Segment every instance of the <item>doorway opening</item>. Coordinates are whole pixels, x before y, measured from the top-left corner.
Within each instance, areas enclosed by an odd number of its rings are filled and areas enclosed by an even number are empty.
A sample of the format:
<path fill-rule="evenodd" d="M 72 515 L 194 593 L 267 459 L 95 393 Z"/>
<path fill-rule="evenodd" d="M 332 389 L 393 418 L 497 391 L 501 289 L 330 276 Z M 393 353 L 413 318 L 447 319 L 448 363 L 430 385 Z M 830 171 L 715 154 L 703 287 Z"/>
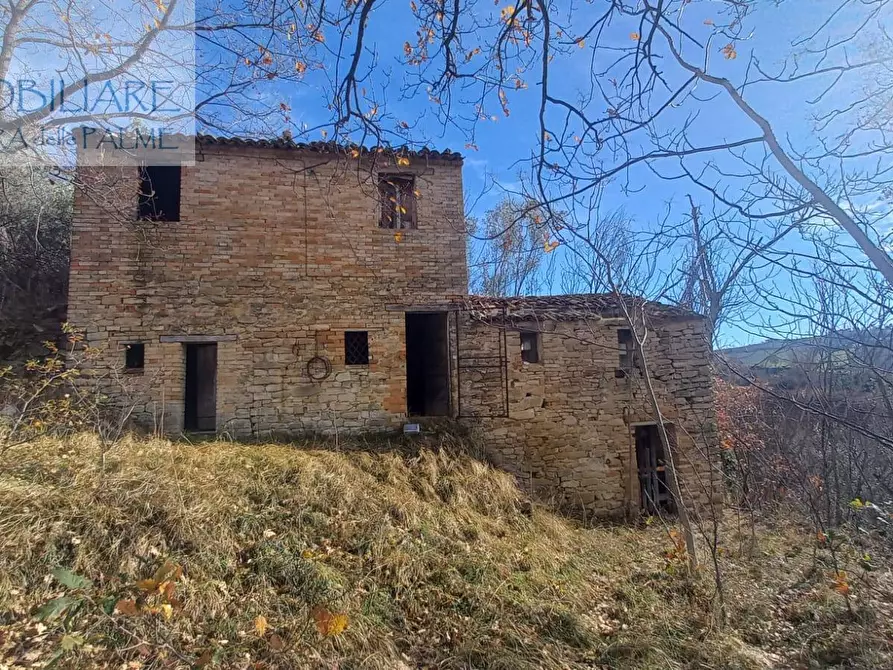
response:
<path fill-rule="evenodd" d="M 640 499 L 641 509 L 649 514 L 655 514 L 661 512 L 670 512 L 674 511 L 673 498 L 669 486 L 666 459 L 657 424 L 635 426 L 635 440 L 640 492 Z M 665 425 L 668 437 L 673 440 L 673 426 Z"/>
<path fill-rule="evenodd" d="M 450 411 L 450 383 L 448 329 L 448 316 L 446 312 L 435 312 L 413 313 L 408 312 L 405 317 L 407 381 L 407 410 L 409 415 L 426 416 L 448 416 Z"/>
<path fill-rule="evenodd" d="M 217 343 L 185 344 L 186 367 L 185 384 L 184 430 L 205 432 L 216 431 L 216 395 Z"/>

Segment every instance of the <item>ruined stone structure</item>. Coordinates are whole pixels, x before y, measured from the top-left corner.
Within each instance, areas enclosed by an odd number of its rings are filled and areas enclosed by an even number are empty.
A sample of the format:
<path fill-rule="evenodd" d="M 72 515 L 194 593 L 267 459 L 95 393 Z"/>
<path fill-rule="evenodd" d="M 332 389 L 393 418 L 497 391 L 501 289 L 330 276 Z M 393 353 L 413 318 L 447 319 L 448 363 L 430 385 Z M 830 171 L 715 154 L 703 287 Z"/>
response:
<path fill-rule="evenodd" d="M 653 501 L 642 498 L 649 475 L 658 492 L 664 489 L 666 470 L 658 463 L 657 472 L 650 472 L 647 459 L 664 460 L 656 429 L 654 402 L 644 376 L 646 369 L 675 454 L 680 485 L 691 500 L 719 502 L 722 488 L 710 460 L 717 441 L 705 321 L 682 309 L 611 295 L 575 295 L 499 299 L 469 298 L 459 315 L 459 361 L 469 363 L 468 369 L 459 369 L 459 411 L 480 429 L 496 463 L 519 476 L 532 490 L 554 496 L 562 504 L 603 515 L 620 515 L 630 508 L 650 507 Z M 501 349 L 507 351 L 506 370 L 500 380 L 500 369 L 475 369 L 475 365 Z M 622 304 L 628 308 L 641 349 L 637 346 Z M 526 339 L 536 349 L 536 356 L 521 355 Z"/>
<path fill-rule="evenodd" d="M 84 187 L 76 194 L 68 318 L 101 353 L 90 373 L 111 395 L 132 406 L 134 420 L 163 432 L 204 431 L 259 439 L 312 431 L 334 433 L 397 429 L 415 416 L 452 416 L 479 431 L 494 460 L 537 490 L 599 514 L 615 514 L 640 505 L 660 505 L 667 483 L 643 366 L 616 297 L 572 296 L 486 300 L 467 297 L 467 272 L 460 155 L 444 152 L 363 152 L 322 144 L 305 145 L 200 137 L 197 165 L 179 168 L 81 168 Z M 715 482 L 705 454 L 716 445 L 707 347 L 700 318 L 685 311 L 630 299 L 637 321 L 654 393 L 677 447 L 677 467 L 687 488 L 699 499 L 713 498 Z"/>

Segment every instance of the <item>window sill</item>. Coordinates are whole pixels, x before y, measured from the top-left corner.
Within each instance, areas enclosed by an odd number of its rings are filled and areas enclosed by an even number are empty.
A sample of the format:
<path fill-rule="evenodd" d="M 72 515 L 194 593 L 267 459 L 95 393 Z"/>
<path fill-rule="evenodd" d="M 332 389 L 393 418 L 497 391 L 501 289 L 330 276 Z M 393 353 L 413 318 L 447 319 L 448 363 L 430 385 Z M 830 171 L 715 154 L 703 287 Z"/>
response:
<path fill-rule="evenodd" d="M 145 370 L 141 368 L 124 368 L 123 373 L 129 375 L 136 375 L 140 376 L 144 374 Z"/>

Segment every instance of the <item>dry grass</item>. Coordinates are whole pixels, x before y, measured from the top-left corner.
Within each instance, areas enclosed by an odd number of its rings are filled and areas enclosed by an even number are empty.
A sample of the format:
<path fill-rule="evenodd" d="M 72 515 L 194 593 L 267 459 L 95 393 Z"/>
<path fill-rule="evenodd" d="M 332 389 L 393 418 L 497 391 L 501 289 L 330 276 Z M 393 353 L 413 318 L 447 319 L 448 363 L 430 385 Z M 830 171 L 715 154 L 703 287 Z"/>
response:
<path fill-rule="evenodd" d="M 186 667 L 194 663 L 237 668 L 654 668 L 891 667 L 890 576 L 886 566 L 851 578 L 850 613 L 845 597 L 831 590 L 826 569 L 814 555 L 814 539 L 790 526 L 761 529 L 756 549 L 729 529 L 723 551 L 731 621 L 720 631 L 712 613 L 713 590 L 708 574 L 691 579 L 666 565 L 667 536 L 662 528 L 586 528 L 535 505 L 531 511 L 512 478 L 450 448 L 421 449 L 416 453 L 346 451 L 278 445 L 246 445 L 218 442 L 193 445 L 157 440 L 125 439 L 101 458 L 99 443 L 87 435 L 65 441 L 44 440 L 7 450 L 0 469 L 0 667 L 30 667 L 54 658 L 59 667 Z M 184 566 L 177 588 L 182 605 L 168 621 L 162 615 L 103 613 L 102 603 L 135 595 L 134 582 L 149 576 L 167 558 Z M 35 609 L 66 590 L 48 575 L 59 565 L 92 580 L 81 611 L 40 624 L 34 617 Z M 316 605 L 349 616 L 344 633 L 323 638 L 309 614 Z M 262 637 L 255 627 L 259 615 L 269 622 Z M 72 649 L 59 653 L 64 636 Z"/>

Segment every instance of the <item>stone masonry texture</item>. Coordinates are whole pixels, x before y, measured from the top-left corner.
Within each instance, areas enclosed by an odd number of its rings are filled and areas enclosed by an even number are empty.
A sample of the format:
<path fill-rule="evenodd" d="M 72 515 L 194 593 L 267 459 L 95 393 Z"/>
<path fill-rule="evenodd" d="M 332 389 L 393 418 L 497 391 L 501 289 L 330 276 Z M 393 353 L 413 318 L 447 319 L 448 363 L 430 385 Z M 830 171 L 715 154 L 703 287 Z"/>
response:
<path fill-rule="evenodd" d="M 448 311 L 451 414 L 477 431 L 494 462 L 517 475 L 531 491 L 603 516 L 622 514 L 639 498 L 632 436 L 635 424 L 655 421 L 641 374 L 617 378 L 617 329 L 625 326 L 617 317 L 553 318 L 526 326 L 539 332 L 541 362 L 522 363 L 518 324 L 502 326 L 474 318 L 460 307 L 467 289 L 466 234 L 464 226 L 461 161 L 434 154 L 411 155 L 408 164 L 384 153 L 361 156 L 239 144 L 202 146 L 195 166 L 183 166 L 179 222 L 135 221 L 139 180 L 137 168 L 81 168 L 72 233 L 69 320 L 100 353 L 87 372 L 111 397 L 131 409 L 134 422 L 171 435 L 183 432 L 186 337 L 217 341 L 216 432 L 236 438 L 270 438 L 310 432 L 351 433 L 397 429 L 407 421 L 405 312 L 438 309 Z M 649 321 L 645 353 L 662 413 L 676 428 L 681 482 L 696 500 L 718 499 L 716 474 L 707 457 L 717 448 L 708 347 L 700 318 L 677 316 Z M 381 174 L 413 174 L 417 193 L 417 229 L 381 229 L 378 179 Z M 345 365 L 344 332 L 368 331 L 369 365 Z M 138 342 L 145 346 L 145 367 L 136 374 L 124 370 L 124 346 Z M 325 379 L 312 379 L 307 364 L 317 356 L 327 359 L 332 369 Z M 461 366 L 476 352 L 506 363 L 503 367 Z"/>

